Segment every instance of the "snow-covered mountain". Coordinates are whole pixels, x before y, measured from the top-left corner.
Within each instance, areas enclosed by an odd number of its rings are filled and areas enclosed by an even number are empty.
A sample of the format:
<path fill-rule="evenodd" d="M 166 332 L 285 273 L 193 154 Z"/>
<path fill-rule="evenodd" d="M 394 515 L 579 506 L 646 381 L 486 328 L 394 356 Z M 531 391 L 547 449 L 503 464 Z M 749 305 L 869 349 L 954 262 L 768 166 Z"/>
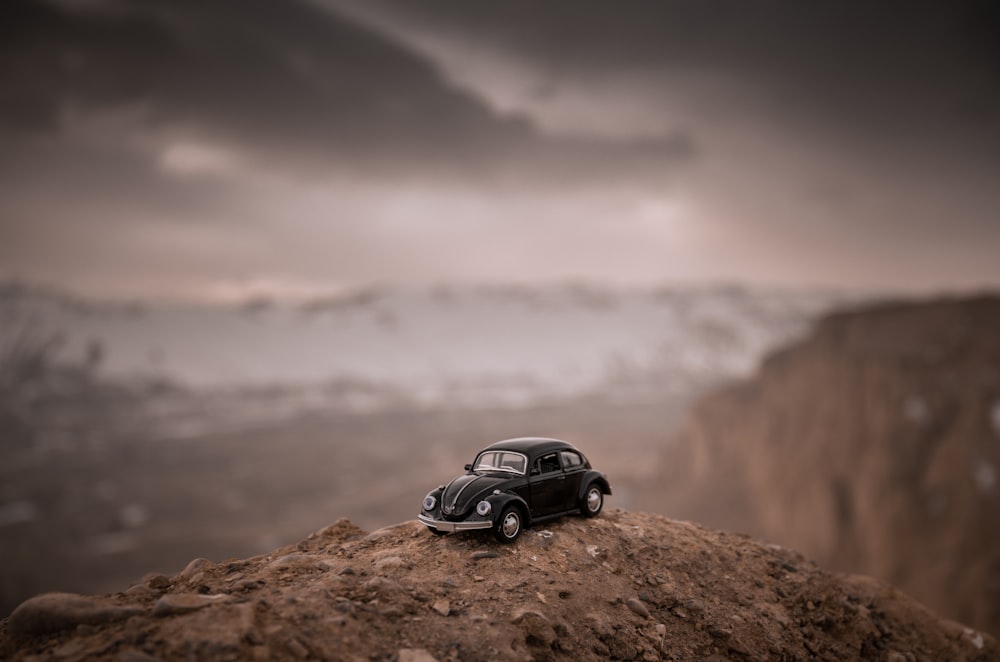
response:
<path fill-rule="evenodd" d="M 726 379 L 748 375 L 766 352 L 804 333 L 813 317 L 846 299 L 830 293 L 755 291 L 734 288 L 676 289 L 625 291 L 584 287 L 400 290 L 368 290 L 344 297 L 293 303 L 259 300 L 236 306 L 193 304 L 109 304 L 84 301 L 21 286 L 9 285 L 0 289 L 0 308 L 5 336 L 26 332 L 60 337 L 59 356 L 66 361 L 96 361 L 101 375 L 120 380 L 154 378 L 202 391 L 297 389 L 319 392 L 323 398 L 340 398 L 342 406 L 377 407 L 392 401 L 431 405 L 517 405 L 599 391 L 622 397 L 683 393 Z"/>

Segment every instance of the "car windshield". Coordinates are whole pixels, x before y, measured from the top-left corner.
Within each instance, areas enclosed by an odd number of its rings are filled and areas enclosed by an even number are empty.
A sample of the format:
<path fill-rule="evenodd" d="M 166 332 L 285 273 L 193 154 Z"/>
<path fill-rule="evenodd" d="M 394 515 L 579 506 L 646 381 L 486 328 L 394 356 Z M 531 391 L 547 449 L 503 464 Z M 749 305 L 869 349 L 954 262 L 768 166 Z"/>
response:
<path fill-rule="evenodd" d="M 473 471 L 493 471 L 514 473 L 524 475 L 527 464 L 527 460 L 525 456 L 519 453 L 508 451 L 486 451 L 479 455 L 473 467 Z"/>

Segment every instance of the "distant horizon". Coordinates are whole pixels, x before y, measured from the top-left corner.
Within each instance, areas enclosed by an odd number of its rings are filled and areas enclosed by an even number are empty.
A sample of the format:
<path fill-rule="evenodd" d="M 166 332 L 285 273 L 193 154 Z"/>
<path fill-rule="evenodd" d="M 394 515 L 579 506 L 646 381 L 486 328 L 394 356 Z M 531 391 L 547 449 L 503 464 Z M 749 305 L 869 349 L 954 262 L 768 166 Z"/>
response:
<path fill-rule="evenodd" d="M 1000 294 L 1000 284 L 990 284 L 920 289 L 899 289 L 850 287 L 819 283 L 810 284 L 758 283 L 735 281 L 673 281 L 625 283 L 580 278 L 530 282 L 520 281 L 440 282 L 421 284 L 374 282 L 340 287 L 318 288 L 307 291 L 283 291 L 258 287 L 252 284 L 241 290 L 230 286 L 200 295 L 192 293 L 103 294 L 68 285 L 14 277 L 0 278 L 0 294 L 12 291 L 20 291 L 102 305 L 121 306 L 138 305 L 247 307 L 257 305 L 283 305 L 296 306 L 327 301 L 347 301 L 361 296 L 390 294 L 437 295 L 474 293 L 493 294 L 516 293 L 553 293 L 578 291 L 626 296 L 672 292 L 685 293 L 728 291 L 795 296 L 819 293 L 863 300 L 931 300 L 939 298 L 963 298 Z"/>

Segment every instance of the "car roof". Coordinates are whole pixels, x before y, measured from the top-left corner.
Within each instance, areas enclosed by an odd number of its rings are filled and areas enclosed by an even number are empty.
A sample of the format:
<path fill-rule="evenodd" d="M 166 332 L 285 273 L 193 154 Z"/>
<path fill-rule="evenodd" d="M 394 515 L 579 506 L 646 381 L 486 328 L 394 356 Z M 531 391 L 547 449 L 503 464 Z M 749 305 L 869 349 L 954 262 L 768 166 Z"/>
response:
<path fill-rule="evenodd" d="M 559 450 L 573 450 L 579 452 L 571 443 L 558 439 L 538 437 L 520 437 L 496 442 L 485 448 L 481 452 L 488 450 L 509 450 L 523 453 L 531 458 L 547 452 Z"/>

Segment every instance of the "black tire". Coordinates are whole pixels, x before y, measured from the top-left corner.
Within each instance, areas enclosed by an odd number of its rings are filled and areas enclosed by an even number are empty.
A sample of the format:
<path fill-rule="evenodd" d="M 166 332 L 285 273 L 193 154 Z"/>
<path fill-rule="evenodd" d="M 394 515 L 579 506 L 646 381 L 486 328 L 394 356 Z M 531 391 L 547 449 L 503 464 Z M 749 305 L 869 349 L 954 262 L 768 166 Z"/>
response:
<path fill-rule="evenodd" d="M 505 544 L 511 544 L 519 537 L 523 529 L 523 516 L 521 510 L 515 506 L 508 506 L 502 512 L 494 528 L 494 535 L 499 542 Z"/>
<path fill-rule="evenodd" d="M 588 485 L 580 502 L 580 512 L 583 517 L 595 517 L 600 513 L 603 507 L 603 492 L 600 486 L 595 482 Z"/>
<path fill-rule="evenodd" d="M 447 535 L 448 531 L 442 531 L 438 529 L 432 527 L 428 527 L 431 533 L 437 536 L 442 536 Z"/>

